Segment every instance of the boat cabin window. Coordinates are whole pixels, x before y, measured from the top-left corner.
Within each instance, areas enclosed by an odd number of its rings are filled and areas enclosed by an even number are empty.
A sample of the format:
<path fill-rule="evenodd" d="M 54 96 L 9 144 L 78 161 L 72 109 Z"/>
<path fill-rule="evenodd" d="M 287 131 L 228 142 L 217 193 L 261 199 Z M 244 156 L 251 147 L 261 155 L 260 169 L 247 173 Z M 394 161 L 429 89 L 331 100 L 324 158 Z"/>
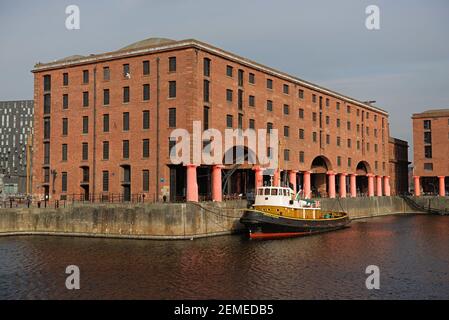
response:
<path fill-rule="evenodd" d="M 270 189 L 266 188 L 268 189 L 265 189 L 265 195 L 270 195 Z"/>
<path fill-rule="evenodd" d="M 277 195 L 278 193 L 278 189 L 272 189 L 271 191 L 271 195 Z"/>
<path fill-rule="evenodd" d="M 263 189 L 258 189 L 258 195 L 263 195 Z"/>
<path fill-rule="evenodd" d="M 287 190 L 285 189 L 283 189 L 283 195 L 286 196 L 287 196 Z"/>

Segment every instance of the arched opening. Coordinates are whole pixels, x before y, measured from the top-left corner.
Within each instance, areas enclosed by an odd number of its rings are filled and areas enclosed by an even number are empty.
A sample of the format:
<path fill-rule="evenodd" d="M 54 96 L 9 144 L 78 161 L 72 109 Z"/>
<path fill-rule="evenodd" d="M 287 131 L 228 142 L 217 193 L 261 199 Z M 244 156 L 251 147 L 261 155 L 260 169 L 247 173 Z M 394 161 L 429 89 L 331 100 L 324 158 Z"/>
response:
<path fill-rule="evenodd" d="M 223 158 L 223 162 L 224 166 L 223 173 L 222 186 L 223 194 L 228 197 L 246 197 L 250 194 L 254 194 L 255 184 L 255 174 L 251 167 L 257 163 L 256 153 L 248 147 L 239 145 L 240 146 L 234 146 L 225 152 Z"/>
<path fill-rule="evenodd" d="M 368 194 L 368 179 L 367 175 L 371 172 L 369 164 L 365 161 L 361 161 L 357 164 L 356 171 L 357 176 L 356 179 L 356 183 L 357 195 L 360 196 L 367 196 Z"/>
<path fill-rule="evenodd" d="M 328 194 L 328 189 L 327 172 L 332 170 L 331 163 L 328 158 L 322 156 L 318 156 L 312 161 L 311 166 L 312 175 L 311 176 L 311 185 L 312 197 L 326 197 Z"/>

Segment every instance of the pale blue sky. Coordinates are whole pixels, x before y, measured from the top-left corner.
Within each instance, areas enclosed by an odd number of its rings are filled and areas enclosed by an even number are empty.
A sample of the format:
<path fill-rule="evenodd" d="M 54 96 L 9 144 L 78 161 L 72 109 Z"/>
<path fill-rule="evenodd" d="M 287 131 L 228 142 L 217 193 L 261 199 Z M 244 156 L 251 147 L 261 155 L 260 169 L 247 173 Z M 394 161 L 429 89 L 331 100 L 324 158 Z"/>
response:
<path fill-rule="evenodd" d="M 33 79 L 30 71 L 36 61 L 46 62 L 74 54 L 100 53 L 117 49 L 136 41 L 151 37 L 165 37 L 175 39 L 195 38 L 361 100 L 377 100 L 377 105 L 389 111 L 392 135 L 412 142 L 410 114 L 429 108 L 449 108 L 449 0 L 414 1 L 384 0 L 300 1 L 296 0 L 284 1 L 247 0 L 243 1 L 184 0 L 146 1 L 141 0 L 67 1 L 56 0 L 28 1 L 1 1 L 0 3 L 0 68 L 0 100 L 33 99 Z M 65 7 L 71 4 L 79 5 L 81 13 L 81 30 L 70 31 L 65 28 Z M 380 6 L 381 30 L 371 32 L 365 28 L 365 7 L 372 4 Z"/>

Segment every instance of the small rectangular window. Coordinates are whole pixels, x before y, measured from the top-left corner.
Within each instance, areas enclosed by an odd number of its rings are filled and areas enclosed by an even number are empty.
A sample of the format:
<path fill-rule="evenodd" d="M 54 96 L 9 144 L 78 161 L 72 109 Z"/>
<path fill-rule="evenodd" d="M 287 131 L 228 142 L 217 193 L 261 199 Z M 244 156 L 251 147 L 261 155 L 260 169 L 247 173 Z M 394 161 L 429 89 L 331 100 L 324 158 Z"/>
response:
<path fill-rule="evenodd" d="M 176 81 L 169 81 L 169 98 L 176 98 Z"/>
<path fill-rule="evenodd" d="M 433 164 L 431 163 L 424 163 L 424 170 L 431 171 L 433 171 Z"/>
<path fill-rule="evenodd" d="M 240 69 L 238 71 L 238 86 L 243 86 L 244 78 L 244 71 Z"/>
<path fill-rule="evenodd" d="M 89 105 L 89 92 L 83 92 L 83 107 L 88 107 Z"/>
<path fill-rule="evenodd" d="M 110 90 L 108 89 L 104 89 L 103 92 L 103 105 L 105 105 L 105 106 L 110 104 Z"/>
<path fill-rule="evenodd" d="M 150 100 L 150 85 L 148 84 L 144 84 L 143 87 L 143 100 L 146 101 Z"/>
<path fill-rule="evenodd" d="M 283 86 L 283 93 L 285 94 L 289 94 L 289 85 L 285 84 Z"/>
<path fill-rule="evenodd" d="M 123 115 L 123 131 L 129 131 L 129 112 L 124 112 Z"/>
<path fill-rule="evenodd" d="M 103 117 L 103 132 L 109 132 L 109 114 L 104 114 Z"/>
<path fill-rule="evenodd" d="M 68 145 L 66 144 L 62 144 L 62 161 L 67 161 L 68 157 Z"/>
<path fill-rule="evenodd" d="M 285 137 L 289 137 L 289 127 L 288 126 L 284 126 L 284 135 Z"/>
<path fill-rule="evenodd" d="M 255 105 L 255 96 L 251 95 L 249 97 L 249 106 L 254 107 Z"/>
<path fill-rule="evenodd" d="M 67 192 L 67 172 L 62 172 L 61 179 L 61 192 Z"/>
<path fill-rule="evenodd" d="M 68 86 L 69 82 L 69 77 L 68 73 L 63 73 L 63 86 Z"/>
<path fill-rule="evenodd" d="M 211 60 L 208 58 L 204 58 L 203 64 L 204 62 L 203 68 L 204 76 L 209 77 L 210 75 Z"/>
<path fill-rule="evenodd" d="M 228 65 L 226 68 L 226 75 L 229 77 L 233 77 L 233 67 Z"/>
<path fill-rule="evenodd" d="M 149 110 L 145 110 L 144 112 L 143 110 L 143 129 L 145 130 L 150 128 L 150 112 Z"/>
<path fill-rule="evenodd" d="M 110 68 L 106 66 L 107 67 L 103 67 L 103 80 L 105 81 L 109 81 L 110 79 Z"/>
<path fill-rule="evenodd" d="M 205 106 L 204 105 L 203 112 L 203 130 L 208 130 L 209 128 L 209 107 Z"/>
<path fill-rule="evenodd" d="M 253 119 L 249 119 L 249 128 L 251 129 L 255 129 L 255 120 Z"/>
<path fill-rule="evenodd" d="M 63 136 L 67 136 L 68 134 L 68 118 L 63 118 L 62 121 L 62 134 Z"/>
<path fill-rule="evenodd" d="M 290 159 L 290 150 L 288 149 L 284 149 L 284 159 L 285 161 L 289 161 Z"/>
<path fill-rule="evenodd" d="M 149 75 L 150 73 L 150 63 L 147 59 L 145 62 L 144 60 L 142 64 L 143 70 L 143 75 Z"/>
<path fill-rule="evenodd" d="M 85 142 L 83 143 L 82 144 L 82 160 L 84 161 L 88 160 L 88 144 L 89 143 Z"/>
<path fill-rule="evenodd" d="M 304 119 L 304 109 L 300 108 L 299 111 L 299 117 L 300 119 Z"/>
<path fill-rule="evenodd" d="M 425 146 L 424 149 L 425 158 L 432 158 L 432 146 Z"/>
<path fill-rule="evenodd" d="M 284 115 L 289 115 L 289 105 L 285 104 L 284 103 L 283 110 Z"/>
<path fill-rule="evenodd" d="M 103 141 L 103 160 L 108 160 L 109 158 L 109 141 Z"/>
<path fill-rule="evenodd" d="M 176 72 L 177 66 L 176 57 L 169 57 L 169 72 Z"/>
<path fill-rule="evenodd" d="M 148 192 L 149 190 L 149 170 L 143 170 L 142 173 L 142 180 L 143 178 L 142 184 L 142 188 L 144 192 Z"/>
<path fill-rule="evenodd" d="M 203 83 L 203 101 L 205 102 L 209 102 L 209 96 L 210 84 L 209 80 L 204 80 Z"/>
<path fill-rule="evenodd" d="M 424 129 L 427 130 L 431 130 L 431 120 L 425 120 L 423 121 Z"/>
<path fill-rule="evenodd" d="M 44 87 L 44 91 L 50 91 L 51 89 L 51 77 L 50 75 L 46 75 L 43 77 L 44 83 L 43 82 Z"/>
<path fill-rule="evenodd" d="M 69 99 L 68 94 L 63 94 L 63 109 L 68 109 Z"/>
<path fill-rule="evenodd" d="M 251 84 L 255 84 L 255 74 L 253 73 L 249 73 L 249 83 Z"/>
<path fill-rule="evenodd" d="M 49 94 L 44 94 L 44 114 L 49 114 L 51 111 L 51 95 Z"/>
<path fill-rule="evenodd" d="M 299 99 L 304 99 L 304 90 L 300 89 L 298 91 L 298 95 Z"/>
<path fill-rule="evenodd" d="M 89 83 L 89 71 L 87 70 L 83 70 L 83 84 L 85 84 Z"/>
<path fill-rule="evenodd" d="M 271 79 L 267 79 L 267 89 L 273 89 L 273 80 Z"/>
<path fill-rule="evenodd" d="M 142 154 L 143 158 L 149 158 L 150 152 L 150 148 L 149 139 L 143 139 L 142 146 Z"/>
<path fill-rule="evenodd" d="M 83 127 L 82 132 L 83 134 L 87 134 L 88 132 L 88 126 L 89 120 L 88 116 L 83 116 L 83 120 L 82 121 Z"/>
<path fill-rule="evenodd" d="M 227 128 L 232 128 L 233 126 L 233 116 L 231 115 L 227 115 L 226 118 L 226 124 Z"/>
<path fill-rule="evenodd" d="M 169 108 L 169 127 L 171 128 L 175 128 L 176 126 L 176 108 Z"/>
<path fill-rule="evenodd" d="M 109 190 L 109 171 L 103 171 L 102 174 L 103 190 L 103 192 L 108 192 Z"/>
<path fill-rule="evenodd" d="M 122 143 L 122 155 L 123 159 L 128 159 L 129 157 L 129 140 L 123 140 Z"/>
<path fill-rule="evenodd" d="M 304 138 L 304 129 L 299 129 L 299 139 L 303 140 Z"/>
<path fill-rule="evenodd" d="M 273 101 L 271 100 L 267 100 L 267 111 L 273 111 Z"/>
<path fill-rule="evenodd" d="M 130 89 L 127 85 L 127 87 L 123 87 L 123 103 L 129 103 L 130 99 Z"/>
<path fill-rule="evenodd" d="M 270 133 L 272 132 L 273 128 L 273 123 L 269 122 L 267 124 L 267 132 Z"/>
<path fill-rule="evenodd" d="M 316 94 L 312 94 L 312 102 L 315 103 L 317 102 L 317 98 Z"/>
<path fill-rule="evenodd" d="M 228 102 L 232 102 L 233 98 L 233 90 L 229 89 L 227 89 L 226 92 L 226 99 Z"/>
<path fill-rule="evenodd" d="M 127 78 L 128 80 L 130 77 L 130 65 L 128 64 L 123 64 L 123 77 Z"/>

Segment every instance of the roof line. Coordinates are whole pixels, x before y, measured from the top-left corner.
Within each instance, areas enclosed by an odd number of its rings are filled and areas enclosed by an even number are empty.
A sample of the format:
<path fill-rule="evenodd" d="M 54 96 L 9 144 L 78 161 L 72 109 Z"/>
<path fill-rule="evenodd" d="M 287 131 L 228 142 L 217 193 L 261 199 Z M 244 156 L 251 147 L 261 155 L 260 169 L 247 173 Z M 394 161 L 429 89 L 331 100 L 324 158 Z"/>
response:
<path fill-rule="evenodd" d="M 86 64 L 94 62 L 103 61 L 141 55 L 148 53 L 173 50 L 177 50 L 184 47 L 195 47 L 228 59 L 265 72 L 311 89 L 333 96 L 351 103 L 383 114 L 388 116 L 388 112 L 378 107 L 373 106 L 331 90 L 293 76 L 288 74 L 266 66 L 235 54 L 194 39 L 180 40 L 182 41 L 172 42 L 167 44 L 148 47 L 142 49 L 126 50 L 120 50 L 102 54 L 92 55 L 77 59 L 62 62 L 58 61 L 42 64 L 36 64 L 32 73 L 64 67 Z"/>

